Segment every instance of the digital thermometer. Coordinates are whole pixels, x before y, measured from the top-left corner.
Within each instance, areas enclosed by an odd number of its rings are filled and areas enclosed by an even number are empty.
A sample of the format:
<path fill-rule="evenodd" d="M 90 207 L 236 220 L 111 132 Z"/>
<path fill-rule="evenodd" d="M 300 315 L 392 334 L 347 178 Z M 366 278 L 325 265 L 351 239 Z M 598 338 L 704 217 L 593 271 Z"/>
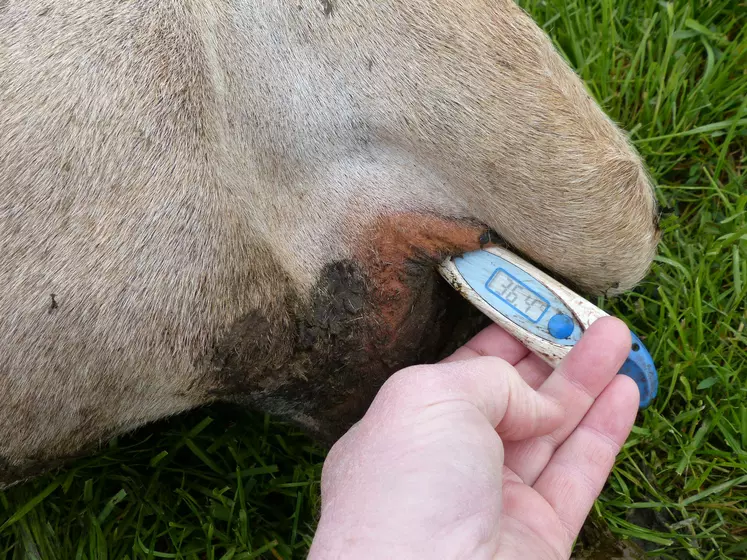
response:
<path fill-rule="evenodd" d="M 596 320 L 608 314 L 511 252 L 498 247 L 490 247 L 445 260 L 440 267 L 441 275 L 470 302 L 554 368 L 580 339 L 584 331 Z M 651 356 L 639 338 L 631 331 L 632 344 L 628 357 L 619 372 L 632 378 L 639 387 L 641 408 L 647 407 L 656 396 L 658 388 L 658 375 Z"/>

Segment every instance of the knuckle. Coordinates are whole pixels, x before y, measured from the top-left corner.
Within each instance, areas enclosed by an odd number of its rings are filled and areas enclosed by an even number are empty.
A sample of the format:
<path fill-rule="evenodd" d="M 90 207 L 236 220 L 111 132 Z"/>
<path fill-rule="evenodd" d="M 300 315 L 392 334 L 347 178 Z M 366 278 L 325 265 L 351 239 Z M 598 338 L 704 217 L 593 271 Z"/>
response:
<path fill-rule="evenodd" d="M 483 367 L 492 372 L 498 371 L 503 372 L 510 372 L 514 371 L 514 367 L 504 359 L 496 356 L 482 356 L 473 360 L 478 363 Z"/>
<path fill-rule="evenodd" d="M 437 385 L 442 376 L 434 375 L 434 370 L 439 366 L 417 365 L 400 370 L 388 378 L 379 391 L 372 407 L 372 410 L 388 409 L 399 406 L 411 401 L 414 396 L 420 395 Z"/>

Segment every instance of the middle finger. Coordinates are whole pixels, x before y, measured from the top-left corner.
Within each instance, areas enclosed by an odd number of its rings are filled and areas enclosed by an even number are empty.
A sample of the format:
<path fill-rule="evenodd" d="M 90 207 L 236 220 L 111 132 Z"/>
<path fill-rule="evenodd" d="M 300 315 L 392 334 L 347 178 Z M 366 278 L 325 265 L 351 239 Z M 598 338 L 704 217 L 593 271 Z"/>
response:
<path fill-rule="evenodd" d="M 566 411 L 564 423 L 548 435 L 521 441 L 504 441 L 505 455 L 505 465 L 518 475 L 527 485 L 533 485 L 548 463 L 555 451 L 576 428 L 598 396 L 615 376 L 629 353 L 631 341 L 628 327 L 617 318 L 605 317 L 594 322 L 581 339 L 538 390 L 558 401 Z"/>

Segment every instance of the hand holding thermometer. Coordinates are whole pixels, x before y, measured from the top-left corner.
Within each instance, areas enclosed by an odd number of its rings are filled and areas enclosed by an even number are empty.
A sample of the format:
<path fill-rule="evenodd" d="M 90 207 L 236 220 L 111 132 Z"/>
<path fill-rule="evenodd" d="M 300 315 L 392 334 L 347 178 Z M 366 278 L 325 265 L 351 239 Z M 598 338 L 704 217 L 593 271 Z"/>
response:
<path fill-rule="evenodd" d="M 584 331 L 597 319 L 609 315 L 600 309 L 522 259 L 502 248 L 491 247 L 448 259 L 440 267 L 441 275 L 470 302 L 554 368 L 580 339 Z M 632 344 L 629 355 L 619 372 L 632 378 L 639 387 L 641 408 L 646 408 L 658 393 L 658 375 L 651 356 L 637 336 L 631 331 Z"/>

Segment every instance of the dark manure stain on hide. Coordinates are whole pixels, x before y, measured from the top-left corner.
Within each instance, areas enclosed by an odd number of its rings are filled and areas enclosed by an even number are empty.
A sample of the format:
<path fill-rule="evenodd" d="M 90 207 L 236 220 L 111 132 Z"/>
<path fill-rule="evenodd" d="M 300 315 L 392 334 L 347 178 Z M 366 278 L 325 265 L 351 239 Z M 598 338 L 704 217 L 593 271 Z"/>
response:
<path fill-rule="evenodd" d="M 489 322 L 442 279 L 435 266 L 446 256 L 476 249 L 482 244 L 484 228 L 469 224 L 446 224 L 426 218 L 427 231 L 438 232 L 435 240 L 412 234 L 414 227 L 422 231 L 424 217 L 388 219 L 377 234 L 368 237 L 367 248 L 357 258 L 327 263 L 308 297 L 301 297 L 290 290 L 282 302 L 274 307 L 251 312 L 229 328 L 216 344 L 209 359 L 213 373 L 211 397 L 260 410 L 299 425 L 321 443 L 331 444 L 362 416 L 386 379 L 400 369 L 418 363 L 433 363 L 451 352 Z M 289 286 L 289 282 L 280 277 L 277 283 Z"/>
<path fill-rule="evenodd" d="M 389 372 L 382 359 L 370 352 L 375 325 L 371 322 L 370 290 L 365 276 L 353 261 L 338 261 L 326 266 L 313 290 L 310 302 L 300 303 L 300 298 L 290 297 L 284 310 L 253 312 L 234 325 L 216 347 L 212 360 L 218 374 L 214 396 L 276 415 L 282 419 L 296 423 L 322 442 L 330 442 L 356 421 L 355 417 L 372 397 Z"/>
<path fill-rule="evenodd" d="M 331 16 L 334 10 L 334 4 L 333 0 L 321 0 L 324 15 L 327 17 Z"/>
<path fill-rule="evenodd" d="M 48 313 L 52 313 L 58 309 L 59 305 L 56 299 L 56 294 L 52 293 L 51 295 L 50 293 L 51 300 L 50 304 L 48 308 Z"/>
<path fill-rule="evenodd" d="M 402 275 L 416 295 L 404 320 L 393 330 L 385 325 L 378 313 L 370 281 L 355 261 L 339 261 L 326 266 L 316 286 L 310 303 L 296 308 L 296 318 L 292 320 L 281 312 L 272 316 L 252 312 L 234 326 L 215 348 L 212 361 L 217 373 L 217 385 L 212 396 L 268 413 L 300 426 L 321 443 L 330 445 L 363 415 L 383 383 L 394 372 L 413 364 L 434 362 L 451 352 L 486 324 L 486 318 L 466 302 L 443 281 L 433 269 L 416 262 L 409 263 Z"/>

